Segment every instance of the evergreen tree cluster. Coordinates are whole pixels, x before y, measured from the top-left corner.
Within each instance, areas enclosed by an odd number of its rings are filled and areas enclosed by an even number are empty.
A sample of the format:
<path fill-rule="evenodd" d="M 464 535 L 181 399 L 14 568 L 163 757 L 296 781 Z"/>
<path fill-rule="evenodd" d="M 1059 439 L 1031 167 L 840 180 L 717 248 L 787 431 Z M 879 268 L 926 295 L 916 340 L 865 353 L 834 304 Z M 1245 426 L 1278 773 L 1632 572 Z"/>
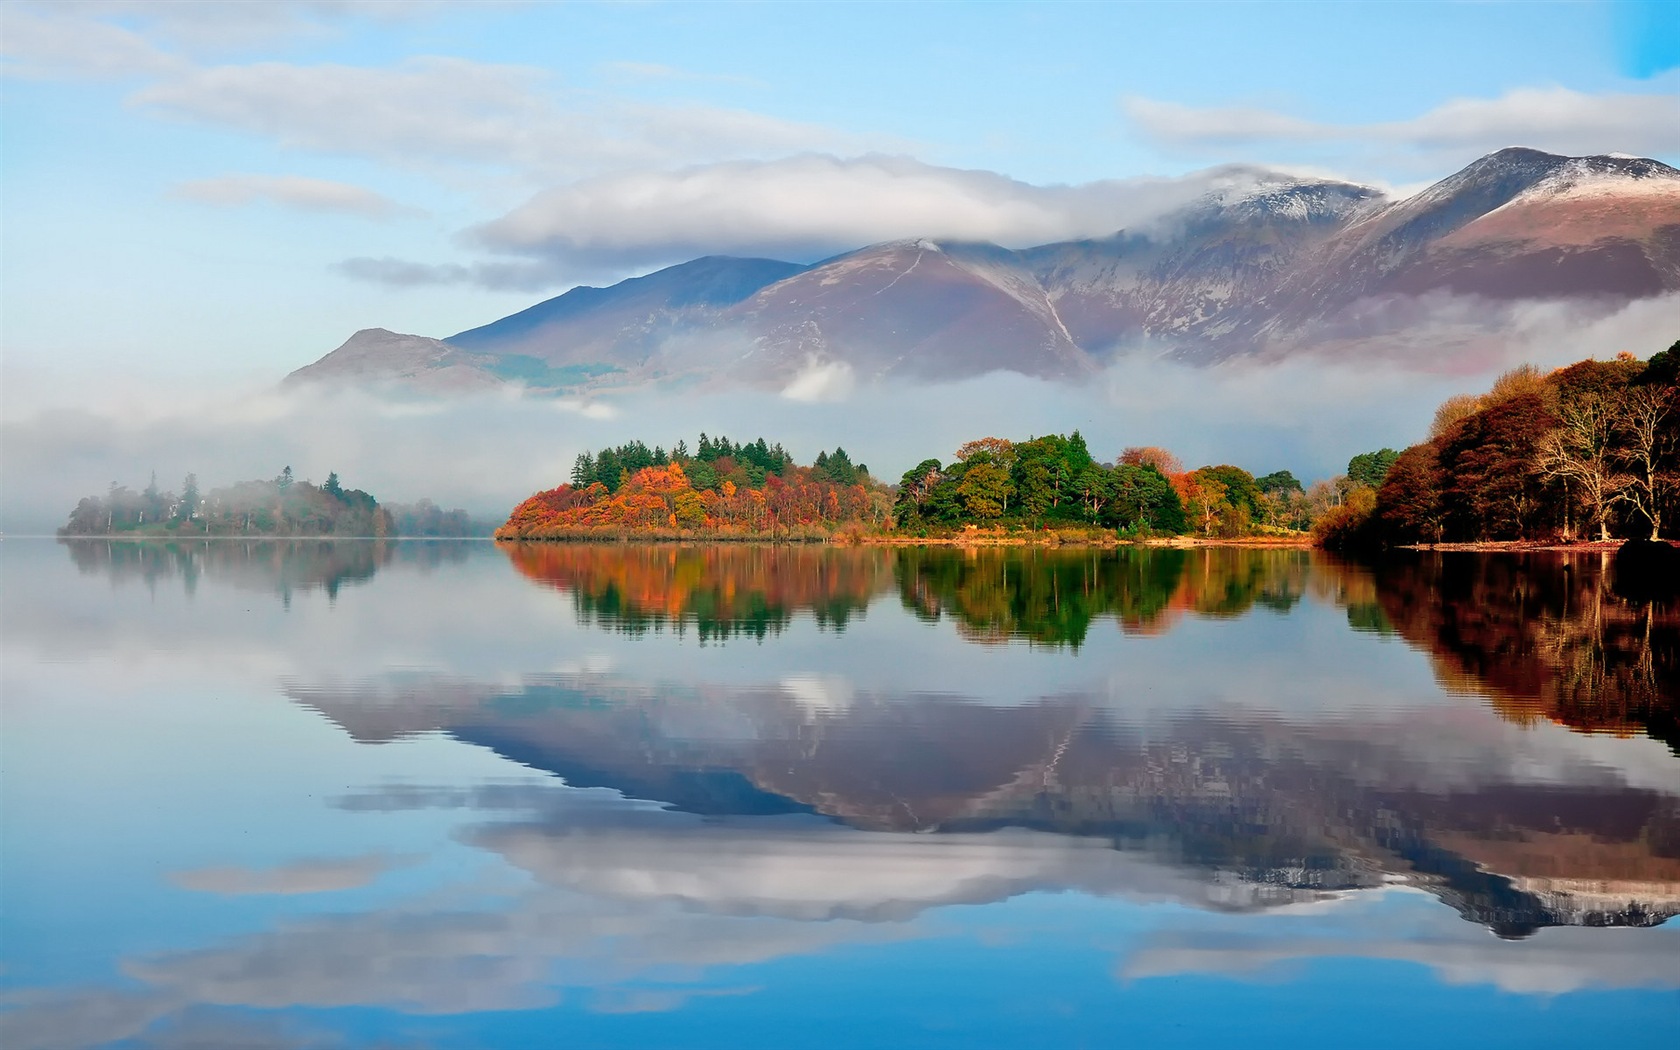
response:
<path fill-rule="evenodd" d="M 202 496 L 196 474 L 185 476 L 180 494 L 160 490 L 154 474 L 147 488 L 138 493 L 113 481 L 105 497 L 83 497 L 59 531 L 61 535 L 110 535 L 133 532 L 166 534 L 185 533 L 216 535 L 385 536 L 395 533 L 390 514 L 367 491 L 343 488 L 335 472 L 321 486 L 295 479 L 289 464 L 274 479 L 248 481 L 217 488 Z"/>
<path fill-rule="evenodd" d="M 320 485 L 296 479 L 289 464 L 274 479 L 246 481 L 201 492 L 197 474 L 187 474 L 178 493 L 159 489 L 155 475 L 141 492 L 113 481 L 106 495 L 84 497 L 75 508 L 58 534 L 68 536 L 134 534 L 153 535 L 385 537 L 389 536 L 454 537 L 488 535 L 490 529 L 460 509 L 444 510 L 427 498 L 410 505 L 382 505 L 366 491 L 344 487 L 335 471 Z"/>
<path fill-rule="evenodd" d="M 650 448 L 640 440 L 577 455 L 569 479 L 572 487 L 580 491 L 598 482 L 614 495 L 632 477 L 645 468 L 675 464 L 681 467 L 696 491 L 718 491 L 726 480 L 741 488 L 761 488 L 768 477 L 785 477 L 797 463 L 779 442 L 773 445 L 761 437 L 751 442 L 736 443 L 727 437 L 713 438 L 702 432 L 692 453 L 685 441 L 679 441 L 668 453 L 661 445 Z M 844 486 L 868 483 L 867 466 L 853 463 L 842 447 L 831 452 L 820 452 L 815 463 L 816 479 Z"/>

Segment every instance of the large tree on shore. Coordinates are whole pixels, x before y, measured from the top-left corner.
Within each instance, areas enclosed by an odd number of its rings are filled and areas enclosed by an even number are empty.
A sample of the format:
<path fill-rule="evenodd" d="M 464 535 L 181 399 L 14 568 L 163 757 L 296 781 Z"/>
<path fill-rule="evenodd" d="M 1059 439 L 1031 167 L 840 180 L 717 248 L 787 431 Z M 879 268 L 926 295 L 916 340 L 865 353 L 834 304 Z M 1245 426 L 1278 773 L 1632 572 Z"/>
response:
<path fill-rule="evenodd" d="M 1558 410 L 1558 425 L 1547 433 L 1537 445 L 1535 464 L 1540 476 L 1563 485 L 1565 492 L 1565 539 L 1573 538 L 1573 526 L 1570 513 L 1577 504 L 1586 516 L 1583 524 L 1601 540 L 1609 539 L 1609 509 L 1633 479 L 1619 469 L 1614 439 L 1620 408 L 1614 395 L 1591 392 L 1566 400 Z"/>
<path fill-rule="evenodd" d="M 1676 445 L 1680 438 L 1675 424 L 1680 418 L 1680 388 L 1669 386 L 1642 385 L 1629 388 L 1623 395 L 1611 426 L 1618 443 L 1612 454 L 1618 463 L 1626 469 L 1625 482 L 1616 492 L 1614 498 L 1629 505 L 1635 514 L 1648 524 L 1650 540 L 1660 539 L 1663 506 L 1677 487 L 1680 464 L 1675 463 Z"/>

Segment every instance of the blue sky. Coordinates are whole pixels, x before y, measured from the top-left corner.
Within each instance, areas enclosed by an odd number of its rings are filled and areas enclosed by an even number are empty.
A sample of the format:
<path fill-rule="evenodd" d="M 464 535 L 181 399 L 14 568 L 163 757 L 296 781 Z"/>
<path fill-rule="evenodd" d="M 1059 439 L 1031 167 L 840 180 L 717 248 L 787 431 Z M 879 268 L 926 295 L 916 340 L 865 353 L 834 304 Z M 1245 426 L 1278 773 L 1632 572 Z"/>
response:
<path fill-rule="evenodd" d="M 1187 192 L 1179 177 L 1230 162 L 1313 170 L 1406 191 L 1496 148 L 1517 143 L 1571 153 L 1620 151 L 1680 161 L 1680 53 L 1674 4 L 767 4 L 139 3 L 105 2 L 7 5 L 2 9 L 4 154 L 0 156 L 0 333 L 12 395 L 100 377 L 275 376 L 319 356 L 361 326 L 448 336 L 580 283 L 604 283 L 706 251 L 810 256 L 895 235 L 979 236 L 1013 244 L 1105 229 Z"/>

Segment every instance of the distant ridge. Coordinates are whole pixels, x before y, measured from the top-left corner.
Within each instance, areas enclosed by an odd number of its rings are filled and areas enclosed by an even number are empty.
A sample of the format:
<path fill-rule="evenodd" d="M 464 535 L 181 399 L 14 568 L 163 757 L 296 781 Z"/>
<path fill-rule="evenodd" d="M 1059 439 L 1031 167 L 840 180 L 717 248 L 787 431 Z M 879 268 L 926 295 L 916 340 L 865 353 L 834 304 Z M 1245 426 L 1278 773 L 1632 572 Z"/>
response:
<path fill-rule="evenodd" d="M 1572 158 L 1515 146 L 1489 155 L 1410 197 L 1393 202 L 1371 187 L 1257 171 L 1250 187 L 1213 193 L 1149 224 L 1105 237 L 1013 250 L 990 244 L 914 238 L 868 246 L 808 266 L 777 260 L 707 256 L 603 288 L 580 287 L 488 324 L 439 340 L 368 328 L 287 382 L 388 383 L 446 391 L 515 382 L 538 390 L 567 390 L 674 380 L 782 386 L 814 368 L 840 369 L 860 380 L 961 378 L 1001 370 L 1069 382 L 1088 376 L 1120 354 L 1139 349 L 1204 364 L 1241 356 L 1281 357 L 1303 352 L 1357 358 L 1405 343 L 1428 313 L 1403 304 L 1438 293 L 1490 302 L 1577 299 L 1608 305 L 1680 291 L 1680 171 L 1656 160 L 1613 154 Z"/>

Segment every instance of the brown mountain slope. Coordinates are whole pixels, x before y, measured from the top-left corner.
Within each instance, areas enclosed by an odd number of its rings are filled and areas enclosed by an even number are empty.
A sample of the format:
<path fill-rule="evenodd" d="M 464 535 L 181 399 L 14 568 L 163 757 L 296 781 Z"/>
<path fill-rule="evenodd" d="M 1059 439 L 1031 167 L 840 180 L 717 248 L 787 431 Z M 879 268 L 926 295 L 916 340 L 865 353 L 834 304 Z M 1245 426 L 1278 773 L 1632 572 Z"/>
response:
<path fill-rule="evenodd" d="M 1090 361 L 1066 329 L 1042 286 L 1017 253 L 987 244 L 957 244 L 918 240 L 878 245 L 841 256 L 760 291 L 732 311 L 727 322 L 738 323 L 751 339 L 751 347 L 733 367 L 742 376 L 788 377 L 814 362 L 841 361 L 866 378 L 907 375 L 919 378 L 955 378 L 1004 369 L 1047 378 L 1072 379 L 1090 372 Z"/>
<path fill-rule="evenodd" d="M 1022 249 L 921 239 L 874 245 L 809 266 L 759 259 L 702 258 L 606 288 L 579 288 L 443 342 L 365 332 L 299 375 L 341 382 L 396 381 L 446 388 L 509 380 L 543 390 L 684 378 L 781 387 L 814 366 L 840 371 L 866 383 L 887 378 L 954 379 L 1001 370 L 1076 382 L 1120 353 L 1139 349 L 1195 362 L 1311 353 L 1353 360 L 1426 354 L 1447 359 L 1510 336 L 1516 302 L 1577 302 L 1599 308 L 1680 291 L 1680 171 L 1653 160 L 1616 156 L 1564 157 L 1524 148 L 1493 153 L 1407 199 L 1390 201 L 1371 187 L 1245 169 L 1240 184 L 1144 225 L 1101 238 Z"/>

